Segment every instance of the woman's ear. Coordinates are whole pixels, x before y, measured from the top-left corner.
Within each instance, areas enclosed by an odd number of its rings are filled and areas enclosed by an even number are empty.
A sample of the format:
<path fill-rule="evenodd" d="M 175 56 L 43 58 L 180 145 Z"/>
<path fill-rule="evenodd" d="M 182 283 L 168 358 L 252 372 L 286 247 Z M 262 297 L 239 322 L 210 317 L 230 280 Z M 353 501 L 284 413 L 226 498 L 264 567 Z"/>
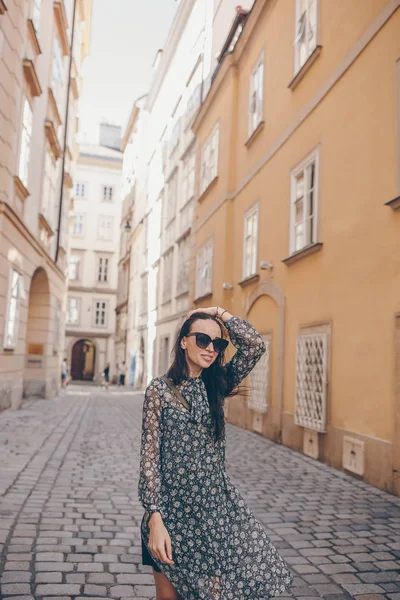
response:
<path fill-rule="evenodd" d="M 185 350 L 186 348 L 186 337 L 183 337 L 180 343 L 182 349 Z"/>

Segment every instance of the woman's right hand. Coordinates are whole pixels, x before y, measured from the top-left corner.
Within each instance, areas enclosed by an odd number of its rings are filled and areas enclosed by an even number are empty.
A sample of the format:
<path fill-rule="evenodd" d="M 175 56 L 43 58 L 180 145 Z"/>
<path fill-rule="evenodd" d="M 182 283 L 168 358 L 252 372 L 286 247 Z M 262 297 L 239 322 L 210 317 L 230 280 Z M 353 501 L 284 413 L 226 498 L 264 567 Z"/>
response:
<path fill-rule="evenodd" d="M 149 541 L 149 549 L 152 555 L 167 564 L 174 564 L 172 557 L 172 548 L 171 539 L 165 526 L 163 523 L 160 513 L 153 513 L 149 521 L 150 532 Z"/>

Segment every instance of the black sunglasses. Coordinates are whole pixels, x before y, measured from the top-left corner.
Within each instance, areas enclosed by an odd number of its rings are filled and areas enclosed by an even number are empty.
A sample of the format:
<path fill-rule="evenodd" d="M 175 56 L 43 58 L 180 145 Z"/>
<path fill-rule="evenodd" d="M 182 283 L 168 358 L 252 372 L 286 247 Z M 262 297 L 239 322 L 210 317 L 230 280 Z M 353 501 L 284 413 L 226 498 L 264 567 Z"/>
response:
<path fill-rule="evenodd" d="M 199 348 L 206 349 L 212 341 L 213 345 L 214 351 L 218 353 L 222 352 L 226 349 L 229 344 L 229 341 L 222 338 L 218 338 L 212 339 L 208 334 L 200 332 L 195 332 L 189 333 L 185 337 L 196 336 L 196 344 Z"/>

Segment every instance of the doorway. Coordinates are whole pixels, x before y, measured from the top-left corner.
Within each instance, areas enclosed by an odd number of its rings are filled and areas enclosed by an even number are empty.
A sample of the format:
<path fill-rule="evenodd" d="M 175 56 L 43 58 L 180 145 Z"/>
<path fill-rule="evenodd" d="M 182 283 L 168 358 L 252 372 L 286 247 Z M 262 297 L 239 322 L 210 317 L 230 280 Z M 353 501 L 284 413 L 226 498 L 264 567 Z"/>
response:
<path fill-rule="evenodd" d="M 73 380 L 92 381 L 95 373 L 95 363 L 96 353 L 94 343 L 89 340 L 84 339 L 76 342 L 72 348 L 71 367 L 71 376 Z"/>

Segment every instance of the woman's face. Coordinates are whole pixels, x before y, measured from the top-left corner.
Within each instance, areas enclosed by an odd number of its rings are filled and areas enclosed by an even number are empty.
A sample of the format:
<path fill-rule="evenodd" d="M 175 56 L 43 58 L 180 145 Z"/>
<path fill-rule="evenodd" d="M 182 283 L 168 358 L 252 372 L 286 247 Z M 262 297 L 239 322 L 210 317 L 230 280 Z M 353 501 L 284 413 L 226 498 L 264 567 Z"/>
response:
<path fill-rule="evenodd" d="M 205 369 L 211 366 L 218 356 L 218 353 L 214 350 L 212 342 L 206 349 L 199 348 L 196 343 L 196 336 L 185 337 L 184 336 L 181 341 L 181 347 L 185 350 L 186 358 L 189 366 L 193 366 L 198 368 Z M 218 324 L 213 319 L 208 319 L 204 320 L 197 320 L 193 322 L 189 333 L 199 332 L 208 334 L 213 339 L 217 337 L 222 337 L 221 330 Z"/>

